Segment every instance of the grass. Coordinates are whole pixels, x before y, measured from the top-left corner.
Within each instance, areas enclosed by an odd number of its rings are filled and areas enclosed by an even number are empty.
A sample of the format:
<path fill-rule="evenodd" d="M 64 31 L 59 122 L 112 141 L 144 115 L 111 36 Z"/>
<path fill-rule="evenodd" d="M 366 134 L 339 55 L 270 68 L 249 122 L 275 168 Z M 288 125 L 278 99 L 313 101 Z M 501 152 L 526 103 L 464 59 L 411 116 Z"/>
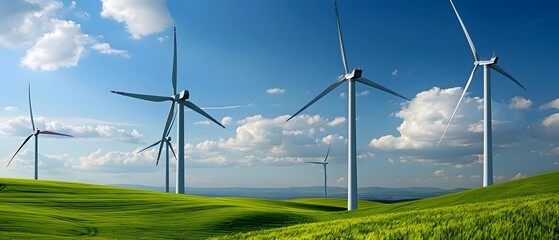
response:
<path fill-rule="evenodd" d="M 482 238 L 518 234 L 517 229 L 523 225 L 522 236 L 537 236 L 550 239 L 559 237 L 558 228 L 542 227 L 549 223 L 559 226 L 559 171 L 483 188 L 421 200 L 389 204 L 364 201 L 359 202 L 360 210 L 347 212 L 345 199 L 301 199 L 281 201 L 245 198 L 212 198 L 188 195 L 180 195 L 76 183 L 14 179 L 0 179 L 0 239 L 20 238 L 47 239 L 72 239 L 79 237 L 99 239 L 130 238 L 158 239 L 165 238 L 173 239 L 182 238 L 198 239 L 213 237 L 246 238 L 289 238 L 298 237 L 319 238 L 328 237 L 345 238 L 349 237 L 364 238 L 374 237 L 393 238 L 431 236 L 435 234 L 449 238 Z M 488 222 L 493 235 L 479 235 Z"/>

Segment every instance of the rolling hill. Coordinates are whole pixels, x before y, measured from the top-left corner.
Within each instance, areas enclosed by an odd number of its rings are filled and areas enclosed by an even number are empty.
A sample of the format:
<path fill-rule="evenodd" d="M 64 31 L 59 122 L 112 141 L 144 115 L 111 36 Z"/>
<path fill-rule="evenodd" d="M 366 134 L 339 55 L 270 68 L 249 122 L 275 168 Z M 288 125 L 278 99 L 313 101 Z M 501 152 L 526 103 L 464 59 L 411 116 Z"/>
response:
<path fill-rule="evenodd" d="M 217 198 L 170 194 L 114 187 L 74 183 L 15 179 L 0 179 L 0 238 L 60 239 L 82 237 L 89 238 L 192 238 L 196 239 L 212 237 L 238 238 L 333 237 L 415 237 L 440 235 L 449 237 L 534 236 L 558 238 L 559 231 L 559 171 L 483 188 L 470 190 L 427 199 L 390 204 L 365 201 L 360 201 L 360 210 L 347 212 L 345 199 L 327 199 L 315 198 L 277 201 L 261 199 L 221 197 Z"/>

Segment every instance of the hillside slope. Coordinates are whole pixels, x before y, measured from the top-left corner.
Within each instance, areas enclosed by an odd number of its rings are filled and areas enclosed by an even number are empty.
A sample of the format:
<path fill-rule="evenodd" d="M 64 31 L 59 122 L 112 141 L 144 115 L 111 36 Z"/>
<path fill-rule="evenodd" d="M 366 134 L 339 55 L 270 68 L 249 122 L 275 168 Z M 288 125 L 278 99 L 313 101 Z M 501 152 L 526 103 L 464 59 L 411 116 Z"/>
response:
<path fill-rule="evenodd" d="M 185 195 L 180 195 L 85 184 L 14 179 L 0 179 L 0 239 L 11 238 L 30 238 L 59 239 L 80 237 L 109 238 L 205 238 L 275 228 L 291 226 L 296 229 L 301 224 L 332 224 L 331 220 L 340 221 L 355 221 L 369 225 L 374 218 L 393 219 L 402 219 L 394 216 L 400 214 L 407 217 L 421 215 L 444 215 L 441 208 L 449 208 L 456 212 L 486 206 L 490 209 L 496 201 L 504 201 L 502 205 L 512 204 L 520 206 L 523 201 L 541 205 L 556 203 L 559 190 L 559 172 L 555 172 L 484 188 L 427 199 L 393 204 L 388 204 L 360 201 L 360 210 L 348 212 L 344 211 L 346 203 L 344 199 L 304 199 L 283 201 L 243 198 L 213 198 Z M 557 208 L 545 209 L 553 214 L 557 213 Z M 559 219 L 559 215 L 550 215 L 546 216 Z M 527 211 L 538 212 L 539 208 Z M 435 211 L 426 213 L 420 211 Z M 334 225 L 345 226 L 341 223 Z"/>

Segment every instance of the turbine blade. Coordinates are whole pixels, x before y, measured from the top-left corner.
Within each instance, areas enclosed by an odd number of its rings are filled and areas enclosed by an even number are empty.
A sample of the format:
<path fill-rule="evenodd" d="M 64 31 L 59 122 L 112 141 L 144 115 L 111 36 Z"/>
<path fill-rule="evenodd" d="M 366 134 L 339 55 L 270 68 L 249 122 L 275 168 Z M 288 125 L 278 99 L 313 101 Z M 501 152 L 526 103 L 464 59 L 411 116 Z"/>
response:
<path fill-rule="evenodd" d="M 450 119 L 445 128 L 442 135 L 437 144 L 437 146 L 438 146 L 444 137 L 445 134 L 451 122 L 454 117 L 461 102 L 466 93 L 469 86 L 472 80 L 478 65 L 476 64 L 473 69 L 469 78 L 462 94 L 452 114 Z"/>
<path fill-rule="evenodd" d="M 521 87 L 523 89 L 526 91 L 526 89 L 522 84 L 509 74 L 506 72 L 501 68 L 495 64 L 494 65 L 490 65 L 491 69 L 492 68 L 503 75 L 511 80 Z"/>
<path fill-rule="evenodd" d="M 64 134 L 51 131 L 40 131 L 39 134 L 43 134 L 56 135 L 69 137 L 73 137 L 72 135 Z"/>
<path fill-rule="evenodd" d="M 286 122 L 290 120 L 307 108 L 314 103 L 327 94 L 347 80 L 348 79 L 344 79 L 342 80 L 337 82 L 331 85 L 327 88 L 325 90 L 312 100 L 306 105 L 297 112 L 287 119 Z"/>
<path fill-rule="evenodd" d="M 329 147 L 325 158 L 323 162 L 324 163 L 326 163 L 327 160 L 329 155 L 330 149 L 330 145 L 329 143 Z"/>
<path fill-rule="evenodd" d="M 226 128 L 220 122 L 216 120 L 207 113 L 193 103 L 189 101 L 185 101 L 181 104 L 183 104 L 189 108 L 204 116 L 215 123 L 224 128 Z"/>
<path fill-rule="evenodd" d="M 319 164 L 324 165 L 323 162 L 307 162 L 305 163 Z"/>
<path fill-rule="evenodd" d="M 156 166 L 157 166 L 159 161 L 163 145 L 170 127 L 172 119 L 174 114 L 175 103 L 174 100 L 171 104 L 167 119 L 161 139 L 157 157 Z"/>
<path fill-rule="evenodd" d="M 173 118 L 169 128 L 166 135 L 167 136 L 169 135 L 175 120 L 177 115 L 176 112 L 175 112 L 173 116 Z"/>
<path fill-rule="evenodd" d="M 177 52 L 176 33 L 176 27 L 174 27 L 174 49 L 173 62 L 172 79 L 173 91 L 173 95 L 176 95 L 177 93 Z"/>
<path fill-rule="evenodd" d="M 34 132 L 35 129 L 34 118 L 32 110 L 31 98 L 30 87 L 30 83 L 28 86 L 28 92 L 29 106 L 31 121 L 33 129 Z"/>
<path fill-rule="evenodd" d="M 411 101 L 411 100 L 389 89 L 381 85 L 364 78 L 359 78 L 355 80 L 369 86 L 373 87 L 391 94 L 402 98 L 406 100 Z"/>
<path fill-rule="evenodd" d="M 465 26 L 457 10 L 452 1 L 453 0 L 450 0 L 450 2 L 458 19 L 460 23 L 464 33 L 467 39 L 473 54 L 475 61 L 478 61 L 478 56 L 475 47 Z"/>
<path fill-rule="evenodd" d="M 345 54 L 345 50 L 343 42 L 343 40 L 340 23 L 339 20 L 338 8 L 337 5 L 336 0 L 334 0 L 334 4 L 335 10 L 336 21 L 338 36 L 340 47 L 342 61 L 344 68 L 345 74 L 348 74 L 348 70 L 347 61 Z"/>
<path fill-rule="evenodd" d="M 161 140 L 157 142 L 137 152 L 138 153 L 140 153 L 158 144 L 162 141 Z"/>
<path fill-rule="evenodd" d="M 166 141 L 168 145 L 168 146 L 170 149 L 172 153 L 176 160 L 177 159 L 178 159 L 175 153 L 171 142 L 170 141 Z"/>
<path fill-rule="evenodd" d="M 29 140 L 33 135 L 34 134 L 32 134 L 28 136 L 21 145 L 9 161 L 7 165 L 6 164 L 6 168 L 8 167 L 17 154 L 22 148 Z"/>
<path fill-rule="evenodd" d="M 113 93 L 121 95 L 135 98 L 149 101 L 158 102 L 173 100 L 173 98 L 169 97 L 158 96 L 150 95 L 139 94 L 129 93 L 117 91 L 110 91 Z"/>

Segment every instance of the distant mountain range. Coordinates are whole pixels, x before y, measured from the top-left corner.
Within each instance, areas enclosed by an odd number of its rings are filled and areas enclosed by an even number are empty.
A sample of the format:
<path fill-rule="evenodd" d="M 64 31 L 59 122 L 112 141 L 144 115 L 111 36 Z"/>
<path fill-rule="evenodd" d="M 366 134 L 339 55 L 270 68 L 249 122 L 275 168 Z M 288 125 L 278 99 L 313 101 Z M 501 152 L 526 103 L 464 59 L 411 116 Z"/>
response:
<path fill-rule="evenodd" d="M 194 188 L 186 187 L 186 193 L 188 194 L 212 197 L 242 197 L 259 198 L 280 200 L 300 198 L 310 198 L 323 197 L 324 191 L 324 187 L 314 186 L 312 187 L 269 188 Z M 444 189 L 432 187 L 385 188 L 378 187 L 359 188 L 359 198 L 362 199 L 384 202 L 396 202 L 408 200 L 420 199 L 442 195 L 467 190 L 466 188 Z M 347 189 L 338 187 L 328 187 L 328 197 L 337 198 L 343 198 L 347 197 Z M 165 187 L 157 187 L 141 185 L 118 184 L 114 186 L 163 192 Z M 174 186 L 170 192 L 175 191 Z"/>

